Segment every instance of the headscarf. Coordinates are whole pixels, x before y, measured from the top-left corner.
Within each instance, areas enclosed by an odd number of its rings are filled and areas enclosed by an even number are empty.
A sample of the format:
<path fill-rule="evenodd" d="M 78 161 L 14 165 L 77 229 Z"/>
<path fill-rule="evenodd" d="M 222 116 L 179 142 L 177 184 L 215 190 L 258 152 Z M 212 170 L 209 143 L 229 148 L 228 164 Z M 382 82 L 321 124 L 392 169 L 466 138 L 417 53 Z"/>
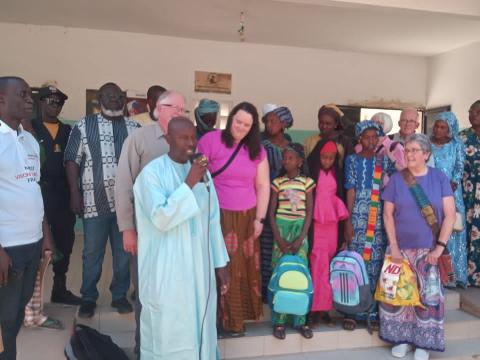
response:
<path fill-rule="evenodd" d="M 323 106 L 333 109 L 336 113 L 337 112 L 340 118 L 342 118 L 344 115 L 344 113 L 338 108 L 336 104 L 332 103 L 330 103 Z"/>
<path fill-rule="evenodd" d="M 285 128 L 290 128 L 293 124 L 294 120 L 292 115 L 290 111 L 287 107 L 284 106 L 276 108 L 271 112 L 276 115 L 285 126 Z"/>
<path fill-rule="evenodd" d="M 211 113 L 218 113 L 219 109 L 219 103 L 213 100 L 207 99 L 202 99 L 197 107 L 194 112 L 195 118 L 199 132 L 202 134 L 205 134 L 213 129 L 207 125 L 201 118 L 204 114 Z"/>
<path fill-rule="evenodd" d="M 382 128 L 375 122 L 371 120 L 365 120 L 356 124 L 355 129 L 355 133 L 356 137 L 360 137 L 363 133 L 364 131 L 368 129 L 372 129 L 376 130 L 379 136 L 383 136 L 384 134 Z"/>
<path fill-rule="evenodd" d="M 279 108 L 279 106 L 275 104 L 269 103 L 267 104 L 265 104 L 262 109 L 262 118 L 266 116 L 269 113 L 278 108 Z"/>
<path fill-rule="evenodd" d="M 320 154 L 331 153 L 337 153 L 337 146 L 335 142 L 331 140 L 324 144 L 320 151 Z"/>
<path fill-rule="evenodd" d="M 436 116 L 435 120 L 441 120 L 445 121 L 448 125 L 449 131 L 449 135 L 453 141 L 457 142 L 461 142 L 461 138 L 460 140 L 458 133 L 459 133 L 459 128 L 458 121 L 454 113 L 449 111 L 445 111 L 438 114 Z"/>

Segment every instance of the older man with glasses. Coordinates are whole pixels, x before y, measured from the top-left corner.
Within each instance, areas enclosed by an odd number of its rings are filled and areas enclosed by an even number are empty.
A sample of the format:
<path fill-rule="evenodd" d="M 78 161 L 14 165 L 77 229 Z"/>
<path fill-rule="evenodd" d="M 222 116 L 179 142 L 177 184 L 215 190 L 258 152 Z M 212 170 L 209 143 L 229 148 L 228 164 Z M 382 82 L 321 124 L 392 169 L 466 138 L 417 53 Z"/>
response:
<path fill-rule="evenodd" d="M 115 189 L 115 196 L 117 221 L 123 236 L 123 244 L 125 251 L 131 255 L 130 259 L 132 278 L 137 293 L 135 307 L 136 319 L 135 352 L 138 353 L 140 346 L 140 336 L 139 331 L 141 304 L 138 295 L 138 274 L 137 251 L 137 233 L 134 210 L 133 185 L 139 173 L 148 163 L 169 151 L 169 146 L 165 138 L 170 120 L 175 117 L 189 113 L 185 108 L 185 99 L 183 95 L 174 91 L 166 91 L 159 96 L 154 113 L 157 122 L 143 127 L 133 132 L 125 141 L 119 161 Z"/>
<path fill-rule="evenodd" d="M 415 133 L 420 124 L 419 122 L 417 109 L 411 108 L 405 108 L 401 113 L 400 118 L 398 124 L 400 128 L 400 132 L 393 134 L 392 140 L 404 144 L 407 138 L 411 135 Z"/>

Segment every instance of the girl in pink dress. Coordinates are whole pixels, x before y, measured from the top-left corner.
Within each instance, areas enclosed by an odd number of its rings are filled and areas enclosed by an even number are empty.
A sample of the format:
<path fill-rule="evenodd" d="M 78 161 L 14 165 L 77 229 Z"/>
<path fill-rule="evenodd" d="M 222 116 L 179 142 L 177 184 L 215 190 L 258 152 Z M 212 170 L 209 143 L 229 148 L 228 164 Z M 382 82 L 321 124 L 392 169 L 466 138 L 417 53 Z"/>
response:
<path fill-rule="evenodd" d="M 332 309 L 332 292 L 329 280 L 330 273 L 329 269 L 331 260 L 335 254 L 339 243 L 338 239 L 340 222 L 348 218 L 348 211 L 344 203 L 339 197 L 337 193 L 337 187 L 343 187 L 341 173 L 341 171 L 338 166 L 338 154 L 336 144 L 332 141 L 328 141 L 320 148 L 319 165 L 313 217 L 313 244 L 310 257 L 311 271 L 314 287 L 314 292 L 311 310 L 312 315 L 318 315 L 328 323 L 333 324 L 328 312 Z"/>

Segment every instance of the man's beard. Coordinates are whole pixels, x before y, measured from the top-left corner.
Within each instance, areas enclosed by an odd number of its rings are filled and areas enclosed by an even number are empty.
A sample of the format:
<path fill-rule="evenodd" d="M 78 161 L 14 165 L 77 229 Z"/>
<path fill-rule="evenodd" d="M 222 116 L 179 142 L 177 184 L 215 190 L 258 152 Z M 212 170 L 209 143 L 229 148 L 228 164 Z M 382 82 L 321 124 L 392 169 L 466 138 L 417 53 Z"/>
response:
<path fill-rule="evenodd" d="M 124 115 L 124 113 L 123 109 L 117 110 L 110 110 L 106 109 L 102 104 L 101 106 L 101 110 L 102 114 L 103 114 L 109 117 L 120 117 Z"/>

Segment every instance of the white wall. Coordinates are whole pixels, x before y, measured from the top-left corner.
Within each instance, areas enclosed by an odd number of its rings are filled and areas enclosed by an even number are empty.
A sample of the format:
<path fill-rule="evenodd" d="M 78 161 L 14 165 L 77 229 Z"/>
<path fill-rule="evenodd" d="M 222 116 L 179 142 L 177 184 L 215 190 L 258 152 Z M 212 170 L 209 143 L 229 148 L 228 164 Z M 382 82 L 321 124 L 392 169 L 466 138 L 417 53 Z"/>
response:
<path fill-rule="evenodd" d="M 457 116 L 460 122 L 460 128 L 469 126 L 468 117 L 468 110 L 471 104 L 476 100 L 480 99 L 480 68 L 479 64 L 480 56 L 480 41 L 473 44 L 439 55 L 430 58 L 428 65 L 427 98 L 427 107 L 433 107 L 451 104 L 452 110 Z"/>
<path fill-rule="evenodd" d="M 116 81 L 123 89 L 134 89 L 144 92 L 148 86 L 156 83 L 184 92 L 189 102 L 210 94 L 194 93 L 194 70 L 232 73 L 232 95 L 215 95 L 217 99 L 235 102 L 247 100 L 261 106 L 268 101 L 290 106 L 296 120 L 295 129 L 316 129 L 316 114 L 320 105 L 331 102 L 345 104 L 378 98 L 424 104 L 426 95 L 427 59 L 418 57 L 378 55 L 241 43 L 214 42 L 152 35 L 82 29 L 0 23 L 0 33 L 2 37 L 2 54 L 0 58 L 0 74 L 22 75 L 32 86 L 38 86 L 46 81 L 56 81 L 59 87 L 70 96 L 62 115 L 69 120 L 83 117 L 85 110 L 85 88 L 96 88 L 108 81 Z"/>

